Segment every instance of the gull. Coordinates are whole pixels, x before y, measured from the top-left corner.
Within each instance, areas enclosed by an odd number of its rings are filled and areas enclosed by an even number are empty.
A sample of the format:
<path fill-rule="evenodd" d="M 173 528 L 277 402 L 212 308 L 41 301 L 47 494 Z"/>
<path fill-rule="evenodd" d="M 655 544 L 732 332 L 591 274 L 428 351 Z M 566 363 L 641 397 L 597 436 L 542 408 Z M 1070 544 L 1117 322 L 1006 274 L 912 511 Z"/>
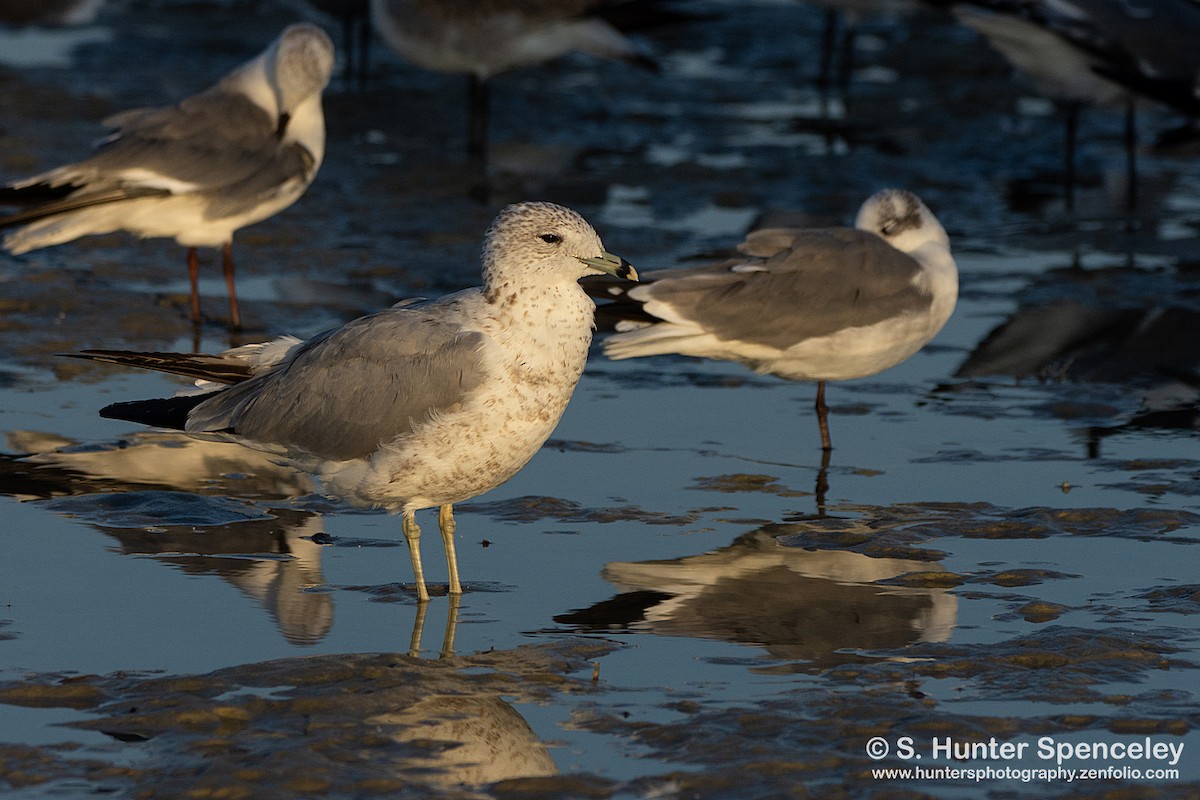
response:
<path fill-rule="evenodd" d="M 436 506 L 448 563 L 450 595 L 461 594 L 454 543 L 453 504 L 486 492 L 511 478 L 529 461 L 554 430 L 582 373 L 594 327 L 594 304 L 577 282 L 581 277 L 602 273 L 637 280 L 630 264 L 606 251 L 594 229 L 576 212 L 551 203 L 531 202 L 505 207 L 488 230 L 482 252 L 483 284 L 433 301 L 399 304 L 303 341 L 290 337 L 238 348 L 216 356 L 84 350 L 79 357 L 188 375 L 220 386 L 198 395 L 115 404 L 100 411 L 103 416 L 181 429 L 197 437 L 235 442 L 267 453 L 318 477 L 325 492 L 358 505 L 384 508 L 401 515 L 420 603 L 428 600 L 419 551 L 420 531 L 413 512 Z"/>
<path fill-rule="evenodd" d="M 1076 132 L 1082 104 L 1125 109 L 1124 141 L 1127 165 L 1127 204 L 1132 206 L 1136 197 L 1136 104 L 1150 98 L 1194 118 L 1200 111 L 1200 56 L 1192 44 L 1200 33 L 1200 6 L 1190 0 L 1058 0 L 975 0 L 953 6 L 957 20 L 979 33 L 1019 71 L 1029 75 L 1038 91 L 1064 108 L 1066 149 L 1064 171 L 1068 208 L 1073 204 Z"/>
<path fill-rule="evenodd" d="M 604 353 L 613 360 L 667 354 L 734 361 L 789 380 L 817 382 L 816 408 L 823 450 L 831 451 L 824 383 L 870 376 L 891 367 L 917 353 L 947 322 L 957 301 L 958 273 L 944 228 L 917 195 L 898 189 L 885 189 L 871 196 L 859 210 L 855 228 L 765 229 L 752 232 L 738 248 L 740 255 L 721 264 L 656 271 L 642 275 L 643 285 L 627 290 L 614 286 L 606 289 L 616 299 L 610 312 L 626 318 L 604 344 Z"/>
<path fill-rule="evenodd" d="M 3 246 L 16 255 L 86 236 L 124 230 L 143 238 L 168 237 L 187 248 L 193 322 L 200 323 L 197 247 L 221 247 L 232 327 L 240 327 L 232 255 L 232 235 L 236 230 L 269 217 L 296 202 L 312 181 L 323 159 L 325 136 L 321 94 L 330 77 L 334 56 L 332 43 L 321 29 L 308 23 L 289 26 L 261 55 L 230 73 L 214 86 L 171 107 L 138 109 L 120 113 L 103 121 L 117 131 L 101 141 L 95 153 L 87 159 L 0 187 L 0 205 L 23 204 L 32 207 L 0 218 L 0 228 L 18 226 L 3 239 Z"/>
<path fill-rule="evenodd" d="M 99 13 L 106 0 L 0 0 L 0 23 L 16 26 L 31 25 L 74 26 L 90 24 Z"/>
<path fill-rule="evenodd" d="M 577 50 L 598 57 L 653 67 L 653 62 L 637 52 L 632 42 L 601 14 L 621 4 L 610 0 L 489 0 L 485 2 L 448 3 L 441 0 L 371 0 L 372 24 L 388 46 L 407 62 L 428 70 L 453 73 L 465 73 L 470 76 L 468 156 L 480 169 L 486 165 L 486 151 L 489 79 L 502 72 L 542 63 Z"/>

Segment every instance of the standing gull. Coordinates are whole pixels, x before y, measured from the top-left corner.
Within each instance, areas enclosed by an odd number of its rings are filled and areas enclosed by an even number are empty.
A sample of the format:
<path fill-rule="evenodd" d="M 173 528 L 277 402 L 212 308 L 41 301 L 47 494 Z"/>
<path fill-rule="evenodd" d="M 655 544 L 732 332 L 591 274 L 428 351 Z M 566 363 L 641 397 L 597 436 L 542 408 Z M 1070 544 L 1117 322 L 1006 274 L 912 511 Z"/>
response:
<path fill-rule="evenodd" d="M 197 437 L 231 441 L 272 454 L 320 478 L 326 492 L 357 504 L 401 513 L 420 601 L 428 600 L 421 563 L 415 511 L 436 506 L 448 564 L 450 594 L 461 594 L 455 552 L 452 504 L 486 492 L 511 478 L 529 461 L 553 431 L 583 371 L 594 325 L 594 304 L 577 282 L 583 276 L 602 273 L 636 280 L 636 272 L 625 261 L 606 252 L 595 230 L 574 211 L 548 203 L 523 203 L 504 208 L 487 232 L 482 254 L 484 284 L 428 303 L 402 304 L 356 320 L 303 342 L 290 337 L 213 356 L 85 350 L 82 357 L 182 374 L 227 385 L 202 395 L 114 404 L 100 411 L 103 416 L 183 429 Z"/>
<path fill-rule="evenodd" d="M 521 67 L 539 64 L 577 50 L 594 56 L 646 65 L 652 64 L 619 29 L 603 17 L 603 13 L 624 4 L 610 0 L 481 0 L 453 3 L 442 0 L 372 0 L 372 24 L 386 43 L 406 61 L 428 70 L 467 74 L 470 78 L 468 156 L 479 168 L 485 167 L 488 107 L 488 81 L 497 74 Z"/>
<path fill-rule="evenodd" d="M 20 226 L 4 238 L 3 246 L 16 255 L 85 236 L 123 230 L 144 238 L 168 236 L 187 248 L 193 322 L 200 322 L 197 247 L 222 247 L 232 326 L 240 326 L 231 247 L 233 231 L 269 217 L 296 202 L 312 181 L 323 159 L 325 134 L 320 96 L 330 77 L 335 54 L 327 34 L 311 23 L 289 26 L 264 53 L 230 73 L 214 86 L 171 107 L 130 110 L 108 118 L 103 124 L 116 129 L 89 158 L 0 188 L 0 205 L 30 205 L 27 209 L 0 218 L 0 227 Z"/>
<path fill-rule="evenodd" d="M 816 409 L 824 451 L 831 449 L 824 395 L 825 382 L 870 376 L 902 362 L 920 350 L 947 323 L 956 303 L 959 277 L 944 228 L 917 196 L 904 190 L 885 189 L 868 198 L 857 215 L 856 228 L 765 229 L 752 232 L 739 247 L 740 256 L 716 265 L 658 271 L 641 276 L 645 284 L 626 291 L 615 286 L 607 290 L 621 296 L 610 311 L 626 318 L 604 345 L 605 354 L 614 359 L 671 354 L 735 361 L 788 380 L 818 382 Z"/>

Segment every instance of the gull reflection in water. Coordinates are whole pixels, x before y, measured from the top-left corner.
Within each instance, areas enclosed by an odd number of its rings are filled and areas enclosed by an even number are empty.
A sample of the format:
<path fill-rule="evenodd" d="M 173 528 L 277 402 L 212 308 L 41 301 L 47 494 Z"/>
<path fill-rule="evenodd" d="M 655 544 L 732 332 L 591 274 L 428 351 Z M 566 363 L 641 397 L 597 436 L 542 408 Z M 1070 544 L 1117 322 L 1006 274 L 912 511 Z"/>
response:
<path fill-rule="evenodd" d="M 402 767 L 404 774 L 420 773 L 424 785 L 445 790 L 467 785 L 479 786 L 513 778 L 551 776 L 558 772 L 549 750 L 521 715 L 498 695 L 481 694 L 473 695 L 434 694 L 425 697 L 402 709 L 375 715 L 364 720 L 367 724 L 380 726 L 394 740 L 401 743 L 445 742 L 452 746 L 429 753 L 429 759 L 414 756 L 406 759 Z"/>
<path fill-rule="evenodd" d="M 310 494 L 314 489 L 307 476 L 272 463 L 258 453 L 222 443 L 204 442 L 179 434 L 143 432 L 109 445 L 81 445 L 51 433 L 16 431 L 5 434 L 9 455 L 0 456 L 0 493 L 24 501 L 39 500 L 50 510 L 80 519 L 119 542 L 122 554 L 151 557 L 189 574 L 216 574 L 265 608 L 286 640 L 297 645 L 313 645 L 329 633 L 333 623 L 333 599 L 329 593 L 313 590 L 324 585 L 321 567 L 321 545 L 313 537 L 323 532 L 322 518 L 314 512 L 293 508 L 276 508 L 258 501 L 279 501 Z"/>
<path fill-rule="evenodd" d="M 954 377 L 971 379 L 971 386 L 987 385 L 982 381 L 999 376 L 1065 385 L 1069 392 L 1052 408 L 1069 420 L 1100 418 L 1085 429 L 1087 458 L 1099 458 L 1101 439 L 1126 431 L 1147 428 L 1190 430 L 1200 429 L 1200 353 L 1193 344 L 1200 335 L 1200 310 L 1144 300 L 1145 294 L 1155 289 L 1171 303 L 1182 290 L 1174 281 L 1155 275 L 1140 275 L 1134 270 L 1110 270 L 1101 276 L 1115 299 L 1059 299 L 1022 306 L 984 337 L 959 367 Z M 1056 272 L 1067 291 L 1083 282 L 1060 277 L 1071 275 L 1066 270 Z M 1131 285 L 1137 279 L 1146 284 L 1139 294 Z M 1136 410 L 1127 408 L 1129 398 L 1139 403 Z"/>
<path fill-rule="evenodd" d="M 552 776 L 558 772 L 549 749 L 518 710 L 526 704 L 539 704 L 580 689 L 580 681 L 566 676 L 581 667 L 580 659 L 610 652 L 610 648 L 574 645 L 526 645 L 510 650 L 496 649 L 448 662 L 409 658 L 388 652 L 319 654 L 224 667 L 208 674 L 130 677 L 126 674 L 77 676 L 78 683 L 95 688 L 79 703 L 79 694 L 65 702 L 87 716 L 66 725 L 102 732 L 116 741 L 110 750 L 119 757 L 124 746 L 139 768 L 104 777 L 106 788 L 121 795 L 245 797 L 249 785 L 255 797 L 316 797 L 323 786 L 356 788 L 336 796 L 470 798 L 494 797 L 485 787 L 507 779 Z M 0 685 L 0 689 L 61 681 L 60 674 L 43 674 Z M 180 763 L 204 764 L 202 774 L 180 767 Z M 236 720 L 215 730 L 209 720 Z M 191 688 L 180 692 L 181 679 Z M 295 787 L 319 787 L 305 792 Z"/>
<path fill-rule="evenodd" d="M 787 544 L 786 535 L 800 532 L 804 524 L 768 525 L 738 538 L 726 548 L 673 560 L 607 564 L 602 573 L 622 594 L 588 608 L 557 616 L 554 621 L 588 631 L 620 630 L 721 640 L 763 647 L 772 657 L 823 667 L 855 659 L 854 651 L 890 651 L 918 642 L 940 642 L 949 639 L 956 620 L 957 598 L 945 589 L 878 584 L 906 573 L 945 571 L 929 561 L 874 557 L 842 550 L 811 550 Z"/>

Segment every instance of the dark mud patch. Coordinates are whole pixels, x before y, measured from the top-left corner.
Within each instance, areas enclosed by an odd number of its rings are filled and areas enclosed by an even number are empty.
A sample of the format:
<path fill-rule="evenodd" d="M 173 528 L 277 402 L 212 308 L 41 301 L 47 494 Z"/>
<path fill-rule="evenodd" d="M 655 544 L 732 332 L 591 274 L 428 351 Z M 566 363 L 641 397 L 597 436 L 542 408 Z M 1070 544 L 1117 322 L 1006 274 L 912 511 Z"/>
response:
<path fill-rule="evenodd" d="M 646 510 L 632 505 L 616 506 L 608 508 L 586 508 L 577 502 L 547 496 L 524 496 L 502 501 L 463 503 L 458 508 L 489 516 L 494 519 L 507 522 L 533 522 L 547 520 L 570 523 L 596 522 L 601 523 L 634 522 L 650 525 L 674 525 L 681 526 L 693 524 L 701 517 L 700 511 L 681 515 Z"/>
<path fill-rule="evenodd" d="M 549 439 L 542 447 L 563 452 L 575 452 L 617 454 L 629 452 L 629 447 L 616 443 L 596 443 L 580 441 L 570 441 L 558 439 Z"/>
<path fill-rule="evenodd" d="M 750 492 L 770 494 L 785 497 L 800 497 L 811 496 L 811 492 L 792 489 L 780 484 L 775 476 L 739 473 L 719 476 L 695 478 L 691 488 L 699 490 L 732 493 Z"/>
<path fill-rule="evenodd" d="M 1176 656 L 1186 651 L 1176 639 L 1175 632 L 1164 629 L 1140 630 L 1113 627 L 1098 633 L 1095 629 L 1055 626 L 990 645 L 961 646 L 936 643 L 915 646 L 910 654 L 916 661 L 904 667 L 902 672 L 933 678 L 963 677 L 972 681 L 977 698 L 1024 700 L 1053 703 L 1092 702 L 1129 703 L 1126 693 L 1106 693 L 1099 688 L 1105 683 L 1122 684 L 1139 683 L 1151 671 L 1196 668 L 1196 664 Z M 833 681 L 862 681 L 867 670 L 839 669 L 829 675 Z M 870 667 L 897 677 L 896 664 L 881 663 Z"/>
<path fill-rule="evenodd" d="M 400 603 L 417 605 L 417 592 L 415 584 L 390 583 L 379 585 L 353 585 L 334 587 L 329 587 L 329 590 L 337 589 L 366 594 L 371 602 L 388 603 Z M 475 582 L 463 582 L 462 587 L 464 594 L 511 591 L 512 587 L 497 583 Z M 426 582 L 426 587 L 431 597 L 448 596 L 448 585 Z"/>
<path fill-rule="evenodd" d="M 191 493 L 162 491 L 158 492 L 127 492 L 112 494 L 95 494 L 47 501 L 46 506 L 55 512 L 98 524 L 120 528 L 141 528 L 155 526 L 185 527 L 190 526 L 220 526 L 269 519 L 270 515 L 247 502 L 215 497 L 208 497 Z"/>
<path fill-rule="evenodd" d="M 627 714 L 601 702 L 590 703 L 574 716 L 575 725 L 626 740 L 649 757 L 705 767 L 702 774 L 675 773 L 654 782 L 693 797 L 717 797 L 736 786 L 737 797 L 783 797 L 802 784 L 804 797 L 929 797 L 873 780 L 869 771 L 878 764 L 864 755 L 864 743 L 876 736 L 894 743 L 904 736 L 925 744 L 935 735 L 961 741 L 1032 741 L 1034 737 L 1079 737 L 1108 741 L 1128 735 L 1154 735 L 1173 742 L 1194 728 L 1193 697 L 1150 691 L 1136 695 L 1101 690 L 1104 683 L 1133 684 L 1155 671 L 1193 666 L 1179 660 L 1169 632 L 1116 629 L 1097 635 L 1093 629 L 1051 627 L 994 644 L 965 646 L 931 643 L 910 647 L 909 658 L 858 662 L 831 668 L 821 688 L 801 688 L 756 702 L 718 709 L 689 697 L 663 706 L 675 718 L 665 722 Z M 1071 786 L 986 783 L 984 787 L 966 781 L 941 785 L 932 796 L 1050 797 L 1187 797 L 1195 788 L 1165 783 L 1152 786 L 1108 782 L 1094 793 Z M 1005 708 L 1028 701 L 1049 704 L 1040 713 L 1013 715 Z M 1097 704 L 1095 713 L 1075 713 L 1067 708 L 1085 702 Z M 971 713 L 964 705 L 991 704 L 992 711 Z M 956 689 L 950 695 L 938 684 L 951 678 Z M 905 763 L 889 759 L 884 766 Z"/>
<path fill-rule="evenodd" d="M 842 545 L 854 547 L 882 542 L 908 543 L 950 536 L 979 539 L 1037 539 L 1055 536 L 1104 536 L 1185 544 L 1200 542 L 1200 514 L 1178 509 L 1050 508 L 1045 507 L 1007 508 L 984 503 L 929 503 L 925 504 L 900 504 L 884 508 L 862 507 L 846 504 L 834 510 L 840 514 L 852 512 L 862 515 L 857 519 L 840 517 L 801 523 L 796 535 L 804 537 L 812 545 Z"/>
<path fill-rule="evenodd" d="M 1070 608 L 1061 604 L 1042 601 L 1033 601 L 1020 606 L 1017 611 L 1021 618 L 1030 623 L 1046 623 L 1057 619 Z"/>
<path fill-rule="evenodd" d="M 1 784 L 16 788 L 82 781 L 93 791 L 143 797 L 291 798 L 316 794 L 332 797 L 466 797 L 473 787 L 522 777 L 548 796 L 574 782 L 590 784 L 588 777 L 561 779 L 548 749 L 514 708 L 513 703 L 541 703 L 596 692 L 589 663 L 611 651 L 608 645 L 576 642 L 426 661 L 397 654 L 337 655 L 259 663 L 202 675 L 141 679 L 123 675 L 70 677 L 43 675 L 0 686 L 0 702 L 87 710 L 94 717 L 73 726 L 104 733 L 116 743 L 111 751 L 136 765 L 123 767 L 67 749 L 0 746 Z"/>
<path fill-rule="evenodd" d="M 1200 585 L 1188 585 L 1150 590 L 1135 597 L 1146 601 L 1150 610 L 1158 612 L 1168 612 L 1184 614 L 1195 614 L 1200 613 Z"/>
<path fill-rule="evenodd" d="M 641 370 L 618 371 L 597 366 L 589 368 L 589 375 L 608 380 L 623 388 L 632 389 L 655 389 L 685 387 L 700 388 L 768 388 L 781 386 L 786 384 L 779 379 L 759 377 L 748 371 L 745 376 L 708 373 L 692 370 Z M 682 357 L 663 357 L 669 360 L 678 360 Z"/>

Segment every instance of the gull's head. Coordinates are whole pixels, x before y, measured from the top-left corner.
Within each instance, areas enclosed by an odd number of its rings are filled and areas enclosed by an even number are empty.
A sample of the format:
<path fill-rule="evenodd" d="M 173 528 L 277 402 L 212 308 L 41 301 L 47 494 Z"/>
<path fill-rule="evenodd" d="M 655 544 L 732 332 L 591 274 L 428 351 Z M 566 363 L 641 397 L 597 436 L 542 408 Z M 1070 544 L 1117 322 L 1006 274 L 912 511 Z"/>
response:
<path fill-rule="evenodd" d="M 585 276 L 604 273 L 631 280 L 637 280 L 637 273 L 627 261 L 606 251 L 597 233 L 582 216 L 568 208 L 547 202 L 525 202 L 508 206 L 499 213 L 486 234 L 482 258 L 486 283 L 528 275 L 543 280 L 562 278 L 577 280 Z"/>
<path fill-rule="evenodd" d="M 321 93 L 330 81 L 334 64 L 334 46 L 328 35 L 318 26 L 308 23 L 301 23 L 288 26 L 268 50 L 266 67 L 268 79 L 275 93 L 280 112 L 290 113 L 302 102 L 315 94 Z"/>
<path fill-rule="evenodd" d="M 860 230 L 869 231 L 878 235 L 897 249 L 906 253 L 912 253 L 930 243 L 940 244 L 949 247 L 949 239 L 942 225 L 924 203 L 914 193 L 899 189 L 884 189 L 871 196 L 860 209 L 854 226 Z"/>

